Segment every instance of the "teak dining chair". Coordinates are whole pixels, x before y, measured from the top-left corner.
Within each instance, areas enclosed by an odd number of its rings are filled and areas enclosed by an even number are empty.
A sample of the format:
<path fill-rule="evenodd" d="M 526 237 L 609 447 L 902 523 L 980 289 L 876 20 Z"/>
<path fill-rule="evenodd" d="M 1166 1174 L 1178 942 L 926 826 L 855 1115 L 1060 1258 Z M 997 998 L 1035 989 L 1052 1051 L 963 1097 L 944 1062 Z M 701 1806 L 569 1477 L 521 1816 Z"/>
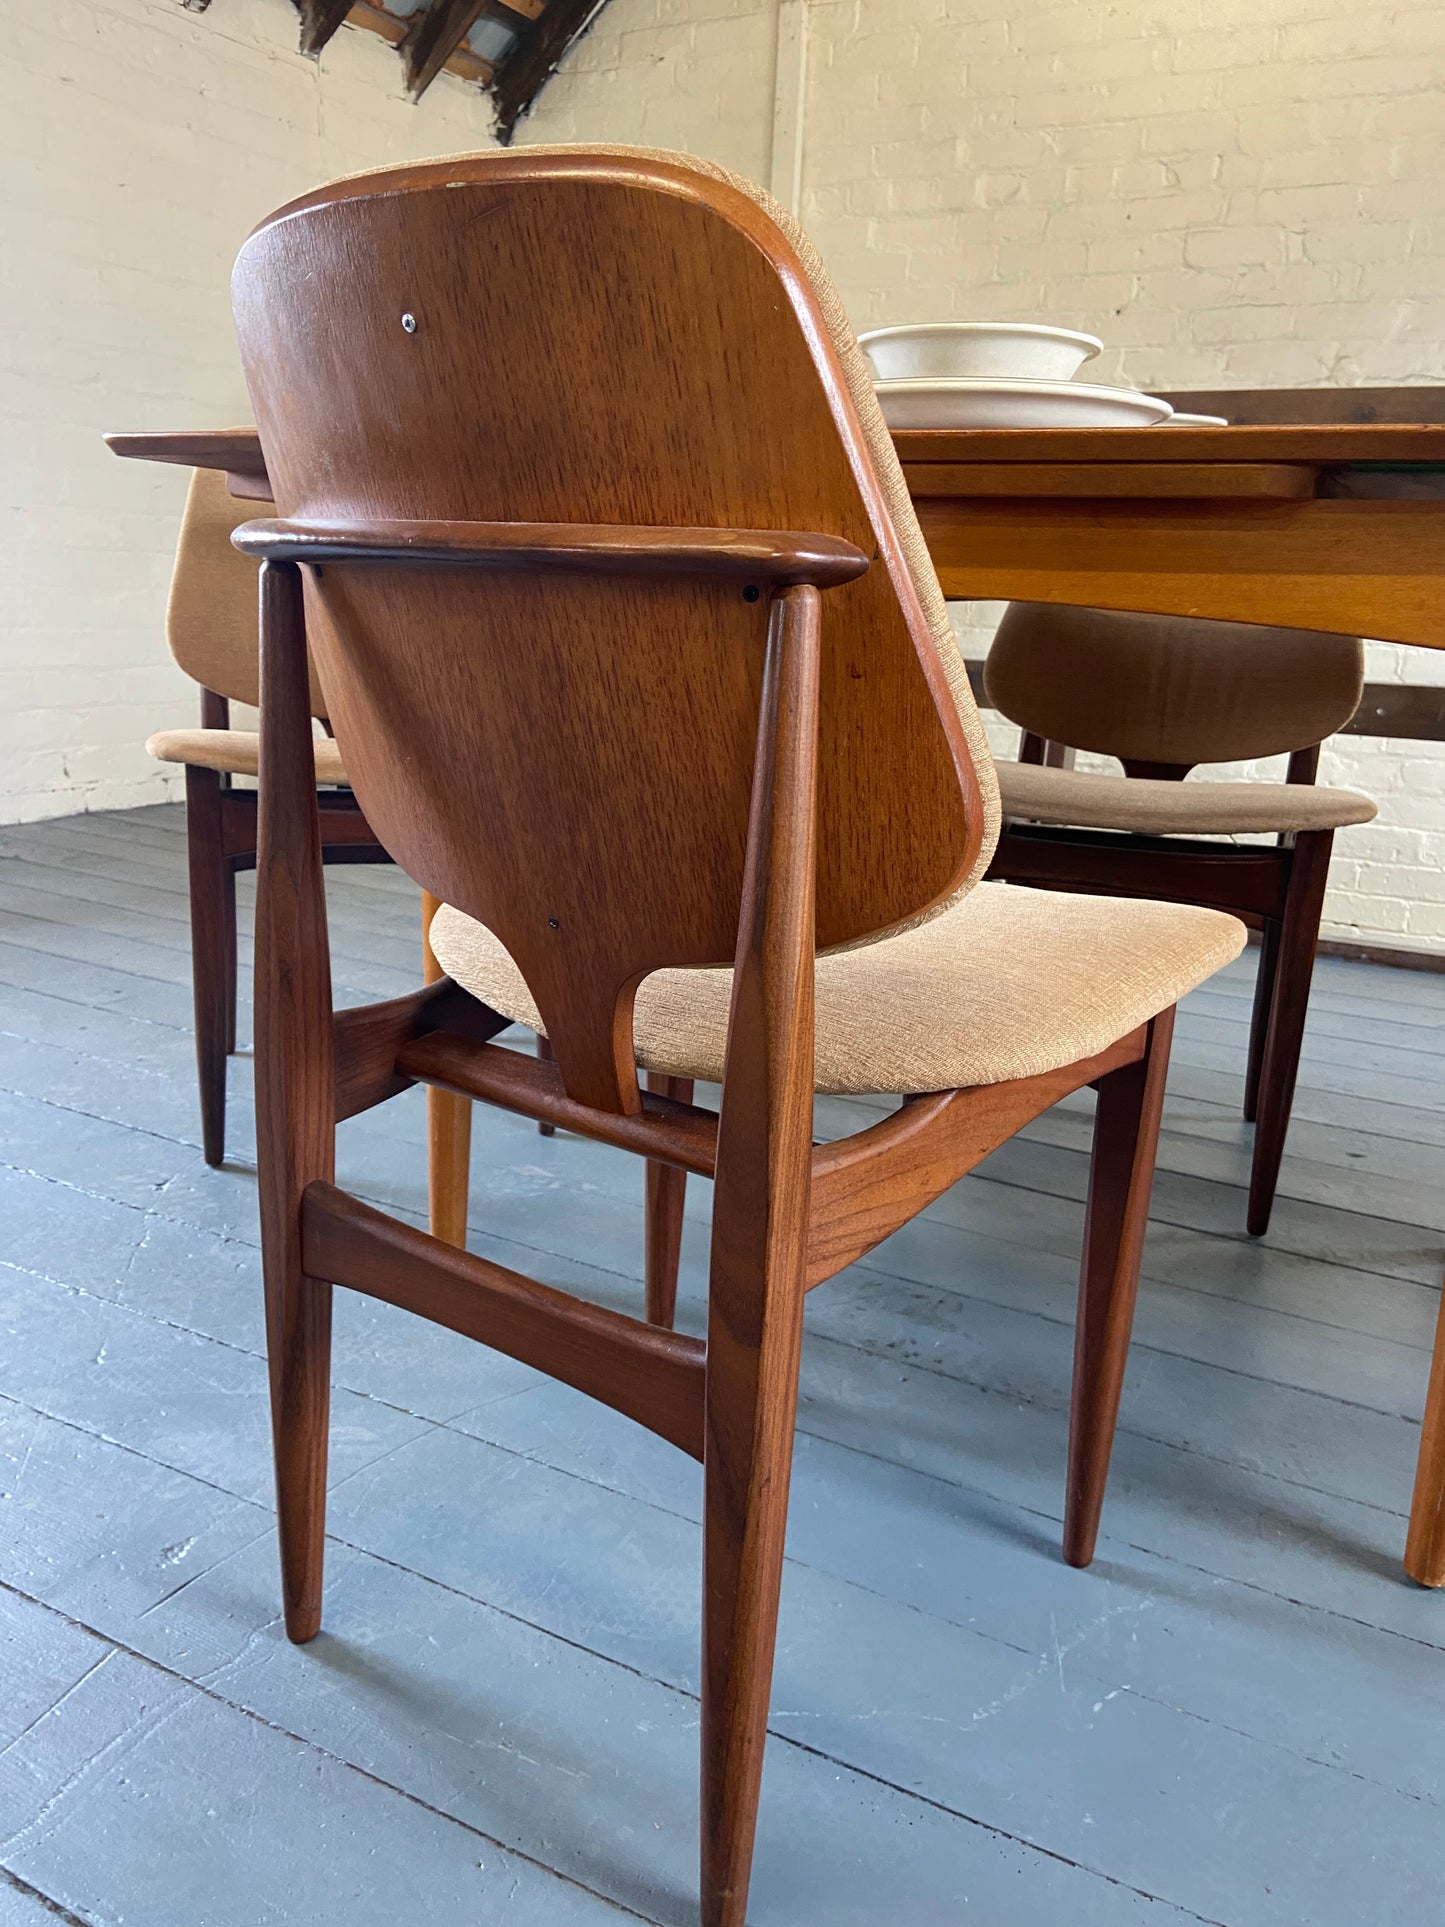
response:
<path fill-rule="evenodd" d="M 266 505 L 255 498 L 238 501 L 221 471 L 195 470 L 188 491 L 167 610 L 167 638 L 179 666 L 201 684 L 201 728 L 158 731 L 146 742 L 149 754 L 186 767 L 187 829 L 194 1011 L 203 1150 L 206 1163 L 219 1167 L 225 1155 L 226 1059 L 236 1050 L 237 958 L 235 876 L 257 862 L 258 790 L 233 786 L 233 777 L 257 777 L 259 735 L 230 727 L 230 701 L 255 705 L 259 695 L 258 565 L 234 548 L 231 533 Z M 430 1229 L 453 1244 L 465 1244 L 471 1105 L 440 1091 L 428 1093 Z M 334 739 L 312 736 L 323 862 L 390 862 L 359 811 Z M 427 937 L 436 902 L 422 896 L 422 954 L 429 976 L 437 976 Z M 313 715 L 325 721 L 325 699 L 312 666 L 308 684 Z"/>
<path fill-rule="evenodd" d="M 524 1360 L 633 1418 L 703 1462 L 702 1919 L 710 1927 L 743 1923 L 765 1738 L 806 1293 L 869 1248 L 1065 1091 L 1099 1086 L 1064 1533 L 1071 1560 L 1091 1555 L 1134 1297 L 1174 1000 L 1239 951 L 1242 927 L 1215 912 L 979 886 L 997 827 L 993 771 L 940 597 L 856 343 L 805 237 L 736 177 L 671 156 L 526 148 L 352 178 L 291 204 L 250 237 L 233 278 L 237 331 L 281 518 L 236 534 L 263 568 L 262 831 L 257 960 L 260 1192 L 286 1630 L 305 1642 L 321 1623 L 330 1297 L 336 1284 L 383 1298 Z M 335 1187 L 334 1125 L 420 1080 L 713 1179 L 715 1196 L 706 1342 L 592 1305 L 422 1234 Z M 383 845 L 442 900 L 432 940 L 449 978 L 387 1004 L 332 1012 L 314 786 L 305 769 L 308 632 L 356 793 Z M 813 1146 L 814 1088 L 896 1093 L 899 1110 L 851 1139 Z M 639 1090 L 637 1062 L 666 1074 L 721 1076 L 720 1113 Z M 549 1035 L 555 1063 L 491 1043 L 510 1019 L 531 1013 Z"/>
<path fill-rule="evenodd" d="M 1006 611 L 984 666 L 988 700 L 1024 731 L 1020 762 L 998 764 L 1005 823 L 989 875 L 1034 885 L 1161 898 L 1221 908 L 1262 931 L 1244 1098 L 1244 1117 L 1256 1124 L 1247 1212 L 1248 1231 L 1260 1236 L 1268 1229 L 1293 1101 L 1334 830 L 1373 819 L 1377 806 L 1363 794 L 1316 784 L 1320 744 L 1353 717 L 1363 688 L 1363 646 L 1358 638 L 1250 625 L 1035 604 L 1014 604 Z M 1285 781 L 1183 781 L 1195 766 L 1280 755 L 1290 756 Z M 1122 778 L 1065 768 L 1063 751 L 1102 751 L 1123 763 Z M 1228 844 L 1203 838 L 1275 832 L 1275 844 Z"/>
<path fill-rule="evenodd" d="M 184 765 L 196 1047 L 204 1158 L 215 1167 L 225 1156 L 226 1060 L 236 1047 L 237 961 L 235 877 L 257 861 L 257 790 L 236 787 L 231 779 L 258 775 L 259 734 L 230 727 L 230 702 L 256 705 L 259 691 L 257 564 L 232 546 L 231 532 L 266 506 L 232 497 L 221 472 L 197 469 L 192 475 L 178 543 L 167 613 L 167 639 L 178 665 L 201 686 L 201 727 L 163 730 L 150 736 L 146 748 L 157 760 Z M 322 736 L 311 743 L 325 861 L 388 862 L 354 800 L 335 741 Z M 324 717 L 326 707 L 313 671 L 308 687 L 312 715 Z"/>

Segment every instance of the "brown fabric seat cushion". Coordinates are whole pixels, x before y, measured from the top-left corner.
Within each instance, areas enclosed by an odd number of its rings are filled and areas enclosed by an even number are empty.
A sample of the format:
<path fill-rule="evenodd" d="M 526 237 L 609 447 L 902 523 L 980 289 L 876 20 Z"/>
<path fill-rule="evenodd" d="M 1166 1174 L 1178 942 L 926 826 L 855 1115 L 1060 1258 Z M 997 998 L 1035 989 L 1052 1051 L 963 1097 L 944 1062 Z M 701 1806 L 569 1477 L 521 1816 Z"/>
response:
<path fill-rule="evenodd" d="M 1314 785 L 1260 782 L 1165 781 L 1086 773 L 1026 764 L 997 764 L 1002 806 L 1005 816 L 1051 825 L 1111 829 L 1159 834 L 1222 834 L 1327 829 L 1368 822 L 1378 813 L 1374 801 L 1360 793 Z"/>
<path fill-rule="evenodd" d="M 199 728 L 158 731 L 146 743 L 147 752 L 158 760 L 201 767 L 237 775 L 258 776 L 259 735 L 251 731 Z M 313 739 L 317 783 L 325 785 L 346 785 L 347 778 L 338 747 L 332 739 L 321 737 Z"/>
<path fill-rule="evenodd" d="M 994 883 L 980 885 L 933 920 L 885 938 L 818 957 L 816 987 L 816 1088 L 823 1092 L 905 1094 L 1001 1082 L 1058 1068 L 1094 1054 L 1168 1006 L 1240 953 L 1246 937 L 1242 923 L 1219 912 L 1140 901 L 1065 895 Z M 718 1081 L 723 1069 L 732 974 L 727 968 L 658 970 L 639 986 L 633 1019 L 637 1062 L 649 1070 Z M 510 956 L 487 928 L 449 906 L 441 908 L 430 927 L 430 944 L 447 973 L 495 1010 L 540 1030 L 537 1008 Z"/>

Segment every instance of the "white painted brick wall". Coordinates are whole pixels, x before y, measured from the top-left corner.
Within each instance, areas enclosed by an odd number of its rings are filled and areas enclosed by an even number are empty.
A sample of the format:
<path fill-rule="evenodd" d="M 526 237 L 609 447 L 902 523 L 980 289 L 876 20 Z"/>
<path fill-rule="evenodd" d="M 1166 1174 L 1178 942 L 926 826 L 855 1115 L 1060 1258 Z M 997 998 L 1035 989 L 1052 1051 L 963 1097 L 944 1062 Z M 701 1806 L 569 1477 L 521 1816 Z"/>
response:
<path fill-rule="evenodd" d="M 288 0 L 216 0 L 203 16 L 168 0 L 47 0 L 43 8 L 5 4 L 0 52 L 0 511 L 0 822 L 157 800 L 181 787 L 143 753 L 152 729 L 197 721 L 195 689 L 169 661 L 162 619 L 185 473 L 117 461 L 100 444 L 102 430 L 201 426 L 250 418 L 229 315 L 229 269 L 238 245 L 261 215 L 320 180 L 369 165 L 490 144 L 491 111 L 479 92 L 444 74 L 416 108 L 402 95 L 400 62 L 379 37 L 352 29 L 337 35 L 318 65 L 296 55 L 297 15 Z"/>
<path fill-rule="evenodd" d="M 1098 333 L 1110 346 L 1093 370 L 1145 388 L 1445 381 L 1445 13 L 1435 0 L 1399 0 L 1373 10 L 1358 0 L 1010 0 L 811 0 L 801 210 L 860 329 L 898 320 L 1046 317 Z M 768 178 L 773 105 L 765 88 L 779 0 L 611 0 L 598 28 L 575 48 L 521 137 L 656 140 L 701 153 Z M 1323 756 L 1323 779 L 1369 791 L 1382 806 L 1378 824 L 1341 834 L 1326 922 L 1333 935 L 1445 950 L 1445 748 L 1342 737 Z M 1381 680 L 1445 682 L 1445 655 L 1371 646 L 1369 675 Z M 997 610 L 962 604 L 954 611 L 966 646 L 982 654 Z"/>
<path fill-rule="evenodd" d="M 1149 387 L 1445 380 L 1444 13 L 1430 0 L 1127 0 L 811 0 L 801 206 L 860 328 L 890 320 L 1042 314 L 1099 332 L 1111 347 L 1098 372 Z M 136 801 L 164 792 L 139 747 L 148 729 L 193 715 L 191 694 L 165 657 L 159 623 L 183 478 L 116 462 L 97 447 L 102 427 L 207 424 L 246 415 L 226 311 L 229 262 L 251 222 L 286 196 L 348 168 L 487 144 L 490 114 L 475 94 L 444 76 L 415 110 L 402 98 L 396 57 L 372 35 L 343 31 L 317 67 L 296 58 L 289 0 L 218 0 L 200 17 L 169 0 L 51 0 L 45 8 L 8 7 L 0 59 L 1 203 L 0 507 L 4 509 L 0 820 Z M 779 0 L 612 0 L 519 130 L 520 140 L 608 139 L 678 146 L 769 178 Z M 1370 790 L 1383 805 L 1379 825 L 1343 835 L 1329 910 L 1331 928 L 1367 939 L 1445 948 L 1445 755 L 1425 746 L 1344 739 L 1326 755 L 1326 778 Z M 1445 657 L 1373 647 L 1372 676 L 1445 681 Z M 957 618 L 971 647 L 987 636 L 989 610 L 960 604 Z"/>

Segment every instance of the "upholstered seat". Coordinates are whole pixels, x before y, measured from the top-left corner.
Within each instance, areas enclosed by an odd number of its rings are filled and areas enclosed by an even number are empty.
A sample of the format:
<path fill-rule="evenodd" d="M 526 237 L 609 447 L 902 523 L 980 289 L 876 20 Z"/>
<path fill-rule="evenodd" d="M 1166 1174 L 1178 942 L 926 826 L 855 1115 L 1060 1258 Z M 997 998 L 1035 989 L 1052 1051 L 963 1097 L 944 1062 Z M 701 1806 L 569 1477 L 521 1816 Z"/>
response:
<path fill-rule="evenodd" d="M 984 884 L 931 921 L 907 931 L 817 958 L 815 1087 L 828 1093 L 910 1093 L 996 1083 L 1041 1073 L 1089 1057 L 1169 1006 L 1242 951 L 1243 924 L 1219 912 L 1147 901 L 1056 895 L 1003 884 Z M 634 1007 L 634 1041 L 639 1065 L 668 1075 L 722 1080 L 732 972 L 716 969 L 659 970 L 641 984 Z M 433 951 L 450 977 L 507 1017 L 541 1031 L 540 1015 L 513 960 L 490 930 L 446 905 L 430 928 Z"/>
<path fill-rule="evenodd" d="M 1332 829 L 1371 821 L 1378 811 L 1373 801 L 1361 793 L 1309 784 L 1269 782 L 1171 781 L 1088 773 L 1030 764 L 1000 763 L 997 767 L 1003 813 L 1007 817 L 1054 826 L 1099 828 L 1154 834 L 1224 834 Z"/>
<path fill-rule="evenodd" d="M 165 730 L 153 734 L 146 742 L 147 752 L 156 760 L 253 777 L 258 776 L 259 734 L 248 731 L 200 727 Z M 318 737 L 313 740 L 317 783 L 325 785 L 346 785 L 347 778 L 338 747 L 331 738 Z"/>

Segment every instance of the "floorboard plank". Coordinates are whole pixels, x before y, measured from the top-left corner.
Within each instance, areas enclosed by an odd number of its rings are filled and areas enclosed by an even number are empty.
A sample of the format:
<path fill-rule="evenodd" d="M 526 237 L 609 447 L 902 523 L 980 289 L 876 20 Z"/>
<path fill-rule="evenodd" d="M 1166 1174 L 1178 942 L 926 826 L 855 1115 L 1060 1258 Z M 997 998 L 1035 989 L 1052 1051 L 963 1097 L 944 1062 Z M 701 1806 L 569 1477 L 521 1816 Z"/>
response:
<path fill-rule="evenodd" d="M 1058 1560 L 1072 1309 L 1092 1099 L 1063 1104 L 810 1302 L 779 1664 L 753 1914 L 776 1925 L 1199 1921 L 1234 1927 L 1431 1919 L 1445 1861 L 1445 1602 L 1402 1583 L 1397 1561 L 1445 1239 L 1445 980 L 1322 959 L 1275 1223 L 1265 1242 L 1244 1237 L 1250 1131 L 1237 1118 L 1254 964 L 1242 958 L 1189 1000 L 1180 1020 L 1136 1329 L 1098 1561 L 1081 1575 Z M 687 1922 L 694 1904 L 698 1469 L 641 1430 L 524 1369 L 392 1308 L 338 1293 L 327 1631 L 303 1651 L 278 1633 L 248 1055 L 231 1063 L 228 1166 L 209 1171 L 197 1150 L 182 809 L 166 806 L 0 831 L 0 1917 L 251 1926 L 286 1888 L 292 1922 L 419 1918 L 413 1886 L 377 1884 L 375 1866 L 426 1867 L 426 1919 Z M 477 1108 L 471 1246 L 615 1309 L 640 1309 L 641 1174 L 623 1154 Z M 415 983 L 415 886 L 393 868 L 334 868 L 328 875 L 338 1000 L 365 1001 Z M 422 1097 L 416 1091 L 340 1131 L 340 1181 L 415 1224 L 426 1213 Z M 711 1187 L 690 1184 L 678 1323 L 702 1329 Z M 829 1099 L 817 1107 L 823 1137 L 865 1128 L 887 1104 Z M 241 957 L 249 960 L 254 881 L 239 886 Z M 158 1865 L 180 1876 L 173 1910 L 155 1904 Z M 252 1851 L 214 1854 L 217 1818 Z M 304 1818 L 326 1843 L 303 1866 Z M 234 1788 L 263 1789 L 237 1820 Z"/>

